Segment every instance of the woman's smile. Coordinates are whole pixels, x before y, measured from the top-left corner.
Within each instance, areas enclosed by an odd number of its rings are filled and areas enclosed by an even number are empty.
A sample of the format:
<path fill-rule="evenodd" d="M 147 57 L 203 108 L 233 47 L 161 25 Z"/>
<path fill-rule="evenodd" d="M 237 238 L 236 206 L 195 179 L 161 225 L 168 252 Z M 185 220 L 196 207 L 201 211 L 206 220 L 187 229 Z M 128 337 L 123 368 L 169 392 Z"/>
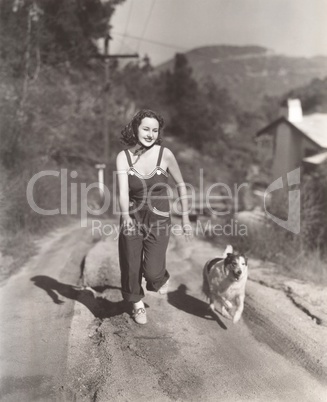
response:
<path fill-rule="evenodd" d="M 157 140 L 159 133 L 159 125 L 158 121 L 154 118 L 150 118 L 147 117 L 143 118 L 139 127 L 138 128 L 138 139 L 141 144 L 148 146 L 155 142 Z"/>

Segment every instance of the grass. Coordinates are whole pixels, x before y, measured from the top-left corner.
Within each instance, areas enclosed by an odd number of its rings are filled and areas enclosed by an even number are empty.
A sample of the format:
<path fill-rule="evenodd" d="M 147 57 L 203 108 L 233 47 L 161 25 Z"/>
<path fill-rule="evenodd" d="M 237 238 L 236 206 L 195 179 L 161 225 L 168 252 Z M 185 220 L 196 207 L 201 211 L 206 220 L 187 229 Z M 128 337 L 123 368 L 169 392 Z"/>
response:
<path fill-rule="evenodd" d="M 291 274 L 294 278 L 303 280 L 304 281 L 308 281 L 320 285 L 327 285 L 327 262 L 326 258 L 323 258 L 319 249 L 316 249 L 309 252 L 307 251 L 301 250 L 296 257 L 292 259 L 287 256 L 280 257 L 280 262 L 287 272 Z"/>
<path fill-rule="evenodd" d="M 17 273 L 22 266 L 33 256 L 37 253 L 36 240 L 38 240 L 48 233 L 59 227 L 66 226 L 68 222 L 70 223 L 74 217 L 70 215 L 62 215 L 44 216 L 33 211 L 27 201 L 26 190 L 28 181 L 38 169 L 35 165 L 33 168 L 27 169 L 23 173 L 11 172 L 6 177 L 3 173 L 0 179 L 1 186 L 0 197 L 0 226 L 1 230 L 0 243 L 0 281 L 8 279 L 12 274 Z M 37 205 L 45 209 L 52 209 L 59 208 L 61 204 L 61 190 L 60 185 L 50 178 L 49 180 L 41 180 L 35 188 L 33 196 Z M 88 177 L 82 179 L 87 183 L 93 181 L 90 173 Z M 52 169 L 58 171 L 61 166 L 51 166 Z M 68 195 L 68 205 L 70 205 L 69 193 Z"/>

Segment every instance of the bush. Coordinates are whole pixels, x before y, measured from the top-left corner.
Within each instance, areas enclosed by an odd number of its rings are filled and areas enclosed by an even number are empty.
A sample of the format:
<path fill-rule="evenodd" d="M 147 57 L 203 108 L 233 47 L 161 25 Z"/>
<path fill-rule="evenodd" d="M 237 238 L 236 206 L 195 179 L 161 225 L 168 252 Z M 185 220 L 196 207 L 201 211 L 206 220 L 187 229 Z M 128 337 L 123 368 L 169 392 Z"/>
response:
<path fill-rule="evenodd" d="M 248 225 L 248 232 L 246 236 L 233 236 L 232 238 L 224 239 L 225 243 L 230 242 L 243 252 L 264 260 L 276 262 L 290 275 L 298 279 L 309 280 L 318 283 L 327 283 L 327 228 L 326 224 L 327 216 L 327 203 L 326 166 L 322 166 L 314 172 L 303 177 L 301 187 L 301 225 L 299 234 L 294 234 L 279 226 L 274 221 L 269 221 L 264 225 Z M 288 219 L 288 191 L 275 191 L 269 212 L 283 220 Z"/>
<path fill-rule="evenodd" d="M 308 251 L 312 250 L 313 251 L 318 250 L 322 255 L 326 255 L 327 251 L 327 228 L 326 224 L 327 218 L 327 188 L 326 177 L 324 171 L 325 166 L 310 175 L 305 175 L 302 187 L 301 198 L 302 205 L 301 210 L 301 231 L 300 235 L 302 248 Z"/>

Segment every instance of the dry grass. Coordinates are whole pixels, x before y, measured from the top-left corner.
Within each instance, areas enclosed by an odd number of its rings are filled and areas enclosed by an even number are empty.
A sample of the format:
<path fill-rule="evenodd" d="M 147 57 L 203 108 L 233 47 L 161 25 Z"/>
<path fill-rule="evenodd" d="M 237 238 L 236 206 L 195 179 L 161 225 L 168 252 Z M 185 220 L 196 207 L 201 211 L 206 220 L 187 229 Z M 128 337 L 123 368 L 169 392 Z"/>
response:
<path fill-rule="evenodd" d="M 52 216 L 42 215 L 33 211 L 27 200 L 26 192 L 27 184 L 30 179 L 37 170 L 37 167 L 32 168 L 26 169 L 24 173 L 19 174 L 14 172 L 6 176 L 2 174 L 0 178 L 1 187 L 0 198 L 0 281 L 4 280 L 17 271 L 25 264 L 28 259 L 34 255 L 37 251 L 35 244 L 35 240 L 42 238 L 45 234 L 59 227 L 67 225 L 75 216 L 57 214 Z M 37 205 L 45 209 L 51 209 L 60 208 L 61 198 L 61 192 L 59 180 L 56 181 L 46 178 L 35 185 L 34 198 Z M 50 167 L 55 170 L 61 169 L 56 166 Z M 70 201 L 68 197 L 68 206 Z"/>
<path fill-rule="evenodd" d="M 231 243 L 238 251 L 255 258 L 276 263 L 280 269 L 280 273 L 295 279 L 322 285 L 327 285 L 327 260 L 318 247 L 310 250 L 306 249 L 301 242 L 301 238 L 293 235 L 283 229 L 276 226 L 264 226 L 260 227 L 253 227 L 249 228 L 247 236 L 222 236 L 213 240 L 224 246 Z"/>
<path fill-rule="evenodd" d="M 285 269 L 295 278 L 314 283 L 322 285 L 327 285 L 327 262 L 326 258 L 323 258 L 319 249 L 316 249 L 310 252 L 300 251 L 298 255 L 297 255 L 292 258 L 285 256 L 280 257 L 280 262 Z"/>

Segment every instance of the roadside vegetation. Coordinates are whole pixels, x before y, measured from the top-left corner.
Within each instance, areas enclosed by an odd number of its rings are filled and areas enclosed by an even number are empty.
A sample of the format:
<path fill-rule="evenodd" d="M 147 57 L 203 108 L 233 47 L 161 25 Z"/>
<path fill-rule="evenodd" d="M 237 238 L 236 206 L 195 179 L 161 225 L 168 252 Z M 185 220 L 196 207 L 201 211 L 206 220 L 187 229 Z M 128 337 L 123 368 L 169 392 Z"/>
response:
<path fill-rule="evenodd" d="M 235 236 L 232 241 L 241 251 L 254 256 L 260 259 L 275 262 L 280 268 L 282 273 L 294 278 L 312 282 L 322 285 L 327 284 L 327 199 L 327 187 L 326 180 L 327 164 L 325 163 L 310 173 L 304 174 L 298 190 L 300 190 L 300 232 L 296 234 L 286 230 L 271 220 L 267 220 L 264 224 L 249 224 L 248 236 Z M 277 190 L 267 210 L 273 215 L 285 221 L 291 217 L 288 215 L 289 203 L 287 191 L 282 193 Z"/>
<path fill-rule="evenodd" d="M 67 224 L 67 215 L 43 216 L 34 212 L 27 203 L 26 192 L 28 182 L 38 172 L 50 170 L 57 171 L 61 169 L 76 170 L 79 175 L 77 181 L 89 183 L 95 181 L 97 177 L 94 165 L 101 153 L 101 145 L 97 139 L 101 134 L 102 121 L 101 108 L 103 84 L 99 77 L 103 77 L 103 66 L 94 59 L 94 48 L 90 37 L 102 36 L 107 26 L 107 21 L 119 0 L 109 2 L 104 5 L 96 1 L 65 1 L 49 0 L 45 2 L 37 2 L 30 0 L 3 0 L 0 4 L 0 44 L 1 52 L 0 75 L 0 173 L 1 196 L 0 215 L 1 236 L 0 255 L 2 271 L 6 277 L 35 252 L 34 240 L 59 225 Z M 61 203 L 60 184 L 58 178 L 48 176 L 38 181 L 34 191 L 34 199 L 38 206 L 48 209 L 57 208 Z M 112 110 L 114 116 L 118 107 Z"/>
<path fill-rule="evenodd" d="M 0 222 L 1 227 L 0 250 L 3 260 L 10 256 L 16 257 L 2 271 L 6 277 L 35 251 L 34 240 L 60 225 L 76 220 L 78 212 L 48 216 L 41 215 L 33 211 L 27 201 L 26 190 L 30 179 L 38 172 L 67 170 L 67 205 L 71 206 L 70 187 L 72 183 L 88 185 L 97 181 L 95 164 L 104 162 L 104 145 L 103 122 L 105 114 L 109 122 L 110 146 L 107 172 L 110 178 L 115 165 L 115 156 L 121 147 L 119 140 L 120 130 L 138 108 L 150 108 L 162 112 L 166 122 L 165 132 L 166 144 L 177 156 L 186 181 L 199 190 L 199 172 L 202 168 L 205 186 L 219 181 L 231 186 L 247 182 L 249 167 L 257 162 L 254 133 L 276 115 L 281 99 L 267 97 L 256 112 L 245 111 L 226 90 L 218 86 L 209 78 L 199 83 L 195 79 L 187 59 L 183 54 L 175 54 L 173 70 L 169 71 L 156 70 L 151 64 L 151 56 L 123 65 L 113 61 L 110 65 L 110 86 L 104 82 L 104 63 L 97 55 L 94 39 L 105 36 L 108 22 L 114 10 L 123 0 L 100 1 L 96 0 L 49 0 L 38 3 L 32 0 L 2 0 L 0 7 L 0 42 L 1 54 L 0 77 Z M 300 236 L 289 236 L 276 228 L 234 240 L 257 257 L 281 261 L 288 268 L 295 254 L 304 256 L 311 274 L 310 262 L 314 257 L 325 273 L 326 233 L 323 227 L 323 206 L 326 201 L 325 195 L 320 195 L 318 212 L 316 201 L 309 190 L 301 193 L 308 195 L 302 204 L 305 227 Z M 59 178 L 48 176 L 39 180 L 34 189 L 34 200 L 42 209 L 55 209 L 61 206 L 62 189 Z M 326 106 L 326 97 L 319 92 L 321 87 L 315 82 L 309 92 L 307 103 L 311 109 Z M 97 209 L 101 203 L 97 191 L 91 191 L 88 204 Z M 308 186 L 325 186 L 322 172 L 319 177 L 308 177 Z M 105 112 L 103 100 L 109 90 L 109 107 Z M 305 99 L 307 91 L 301 87 L 300 96 Z M 73 179 L 68 174 L 74 170 L 79 175 Z M 107 182 L 108 187 L 112 190 L 112 184 Z"/>

